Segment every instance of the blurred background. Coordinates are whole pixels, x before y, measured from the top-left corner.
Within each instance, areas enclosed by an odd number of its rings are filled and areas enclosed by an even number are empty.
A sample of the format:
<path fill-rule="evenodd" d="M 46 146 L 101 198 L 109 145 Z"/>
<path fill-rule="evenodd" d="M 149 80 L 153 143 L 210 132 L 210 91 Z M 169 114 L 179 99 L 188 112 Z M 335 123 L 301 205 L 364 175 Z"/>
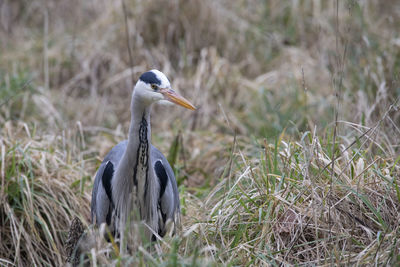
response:
<path fill-rule="evenodd" d="M 114 1 L 106 0 L 0 0 L 0 131 L 2 185 L 0 196 L 4 206 L 0 210 L 1 226 L 0 257 L 21 264 L 31 261 L 44 265 L 63 262 L 63 242 L 72 217 L 77 216 L 89 223 L 89 207 L 92 178 L 105 154 L 118 142 L 126 138 L 130 120 L 129 106 L 133 85 L 143 71 L 155 68 L 165 72 L 175 89 L 199 108 L 193 112 L 177 107 L 154 106 L 152 114 L 152 141 L 169 159 L 175 169 L 183 198 L 189 194 L 201 200 L 228 174 L 243 171 L 240 158 L 250 161 L 260 158 L 265 143 L 275 144 L 281 140 L 299 141 L 308 131 L 320 136 L 320 142 L 330 148 L 336 139 L 345 148 L 366 130 L 377 125 L 381 128 L 369 137 L 372 144 L 364 154 L 366 162 L 377 156 L 393 160 L 399 155 L 400 115 L 395 102 L 400 95 L 399 75 L 400 65 L 400 1 L 358 0 L 323 1 L 319 0 L 189 0 Z M 184 216 L 198 220 L 192 209 L 183 205 Z M 232 160 L 232 153 L 238 153 L 240 149 L 237 160 Z"/>

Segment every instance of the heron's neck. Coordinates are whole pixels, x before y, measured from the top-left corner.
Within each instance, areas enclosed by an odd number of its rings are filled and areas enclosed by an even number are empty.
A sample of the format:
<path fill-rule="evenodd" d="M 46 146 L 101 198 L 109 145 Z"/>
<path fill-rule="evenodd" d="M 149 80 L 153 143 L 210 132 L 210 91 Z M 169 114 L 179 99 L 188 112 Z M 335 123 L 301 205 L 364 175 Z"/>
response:
<path fill-rule="evenodd" d="M 128 146 L 126 152 L 127 160 L 131 161 L 129 165 L 133 167 L 133 173 L 130 179 L 133 179 L 134 186 L 138 186 L 138 182 L 142 182 L 147 179 L 149 162 L 150 162 L 149 157 L 150 143 L 151 139 L 150 112 L 151 107 L 142 102 L 137 95 L 133 95 L 132 99 L 131 110 L 131 122 L 129 131 L 128 142 Z"/>
<path fill-rule="evenodd" d="M 124 154 L 120 162 L 115 175 L 113 190 L 120 193 L 114 197 L 116 197 L 116 204 L 122 208 L 125 207 L 128 196 L 132 191 L 137 199 L 138 197 L 141 219 L 145 219 L 143 207 L 144 205 L 143 201 L 146 195 L 146 185 L 148 185 L 148 181 L 150 161 L 150 143 L 151 139 L 150 118 L 150 111 L 151 107 L 142 101 L 139 96 L 134 94 L 132 98 L 131 109 L 131 121 L 128 138 L 128 143 Z"/>
<path fill-rule="evenodd" d="M 151 140 L 151 135 L 150 116 L 151 106 L 148 105 L 142 102 L 138 96 L 134 95 L 132 99 L 131 110 L 131 121 L 129 131 L 128 142 L 128 146 L 132 149 L 137 148 L 138 145 L 145 143 L 149 143 Z"/>
<path fill-rule="evenodd" d="M 128 144 L 115 173 L 113 181 L 113 195 L 117 198 L 121 199 L 127 196 L 122 196 L 119 192 L 123 192 L 127 193 L 132 192 L 133 185 L 137 186 L 138 181 L 146 180 L 148 164 L 150 163 L 149 154 L 151 137 L 150 120 L 150 106 L 140 101 L 139 97 L 134 94 L 132 98 L 131 109 L 131 120 L 128 137 Z M 114 195 L 114 190 L 117 194 Z"/>
<path fill-rule="evenodd" d="M 112 182 L 113 196 L 117 210 L 117 214 L 121 215 L 120 227 L 122 227 L 126 221 L 127 215 L 133 210 L 139 208 L 140 220 L 145 220 L 157 233 L 157 214 L 153 214 L 157 209 L 157 200 L 153 197 L 157 195 L 154 191 L 156 187 L 153 184 L 150 168 L 151 163 L 150 156 L 151 137 L 150 120 L 150 113 L 151 107 L 139 99 L 139 96 L 134 94 L 132 98 L 131 111 L 131 122 L 129 130 L 128 143 L 125 151 L 118 166 Z"/>

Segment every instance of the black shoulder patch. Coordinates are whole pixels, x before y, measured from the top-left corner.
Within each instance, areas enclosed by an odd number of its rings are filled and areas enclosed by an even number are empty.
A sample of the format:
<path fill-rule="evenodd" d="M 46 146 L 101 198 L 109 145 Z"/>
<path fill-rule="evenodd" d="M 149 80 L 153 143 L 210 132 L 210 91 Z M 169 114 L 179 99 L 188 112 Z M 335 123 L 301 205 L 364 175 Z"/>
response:
<path fill-rule="evenodd" d="M 151 71 L 149 71 L 142 74 L 139 79 L 144 82 L 150 84 L 154 84 L 161 85 L 161 80 L 158 79 L 156 75 L 156 74 Z"/>
<path fill-rule="evenodd" d="M 113 175 L 114 171 L 113 164 L 112 165 L 111 161 L 108 161 L 104 170 L 102 177 L 102 183 L 106 193 L 111 203 L 113 203 L 112 198 L 111 182 Z"/>
<path fill-rule="evenodd" d="M 163 195 L 165 191 L 166 187 L 168 183 L 168 176 L 163 165 L 161 161 L 157 161 L 154 166 L 156 174 L 160 182 L 160 193 L 159 197 L 161 198 Z"/>
<path fill-rule="evenodd" d="M 109 205 L 109 209 L 107 214 L 106 217 L 106 222 L 108 226 L 109 224 L 110 226 L 112 217 L 113 208 L 112 210 L 112 205 Z M 106 241 L 110 242 L 109 240 Z"/>

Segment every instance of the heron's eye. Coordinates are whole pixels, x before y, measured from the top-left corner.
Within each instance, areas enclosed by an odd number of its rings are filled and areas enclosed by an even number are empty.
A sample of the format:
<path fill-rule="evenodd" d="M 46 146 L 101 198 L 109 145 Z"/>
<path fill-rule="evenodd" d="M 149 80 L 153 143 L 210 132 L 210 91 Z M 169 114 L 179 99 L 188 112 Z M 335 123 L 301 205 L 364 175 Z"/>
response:
<path fill-rule="evenodd" d="M 158 88 L 158 86 L 154 84 L 152 84 L 151 87 L 153 90 L 157 90 Z"/>

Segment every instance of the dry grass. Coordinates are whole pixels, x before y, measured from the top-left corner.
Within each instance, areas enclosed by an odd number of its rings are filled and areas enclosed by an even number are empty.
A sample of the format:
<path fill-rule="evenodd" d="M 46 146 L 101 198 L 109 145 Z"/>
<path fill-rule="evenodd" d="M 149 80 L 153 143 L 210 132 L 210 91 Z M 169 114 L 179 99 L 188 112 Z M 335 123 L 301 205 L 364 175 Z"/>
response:
<path fill-rule="evenodd" d="M 120 1 L 25 1 L 0 0 L 0 173 L 1 177 L 0 200 L 0 265 L 62 265 L 65 261 L 65 243 L 69 226 L 75 215 L 89 226 L 89 207 L 92 178 L 101 160 L 111 147 L 126 136 L 130 115 L 128 111 L 132 84 L 143 71 L 153 68 L 161 69 L 170 77 L 172 84 L 200 108 L 195 112 L 183 112 L 178 108 L 156 106 L 153 112 L 153 143 L 173 161 L 181 191 L 183 229 L 179 237 L 167 238 L 151 249 L 144 244 L 129 255 L 119 256 L 112 245 L 99 240 L 87 259 L 102 265 L 121 264 L 177 266 L 274 265 L 397 265 L 399 256 L 400 180 L 399 150 L 400 130 L 399 94 L 400 44 L 397 30 L 400 20 L 400 5 L 395 1 L 325 1 L 317 0 L 295 1 L 205 1 L 125 0 L 125 13 Z M 127 36 L 131 47 L 132 63 L 128 53 Z"/>

